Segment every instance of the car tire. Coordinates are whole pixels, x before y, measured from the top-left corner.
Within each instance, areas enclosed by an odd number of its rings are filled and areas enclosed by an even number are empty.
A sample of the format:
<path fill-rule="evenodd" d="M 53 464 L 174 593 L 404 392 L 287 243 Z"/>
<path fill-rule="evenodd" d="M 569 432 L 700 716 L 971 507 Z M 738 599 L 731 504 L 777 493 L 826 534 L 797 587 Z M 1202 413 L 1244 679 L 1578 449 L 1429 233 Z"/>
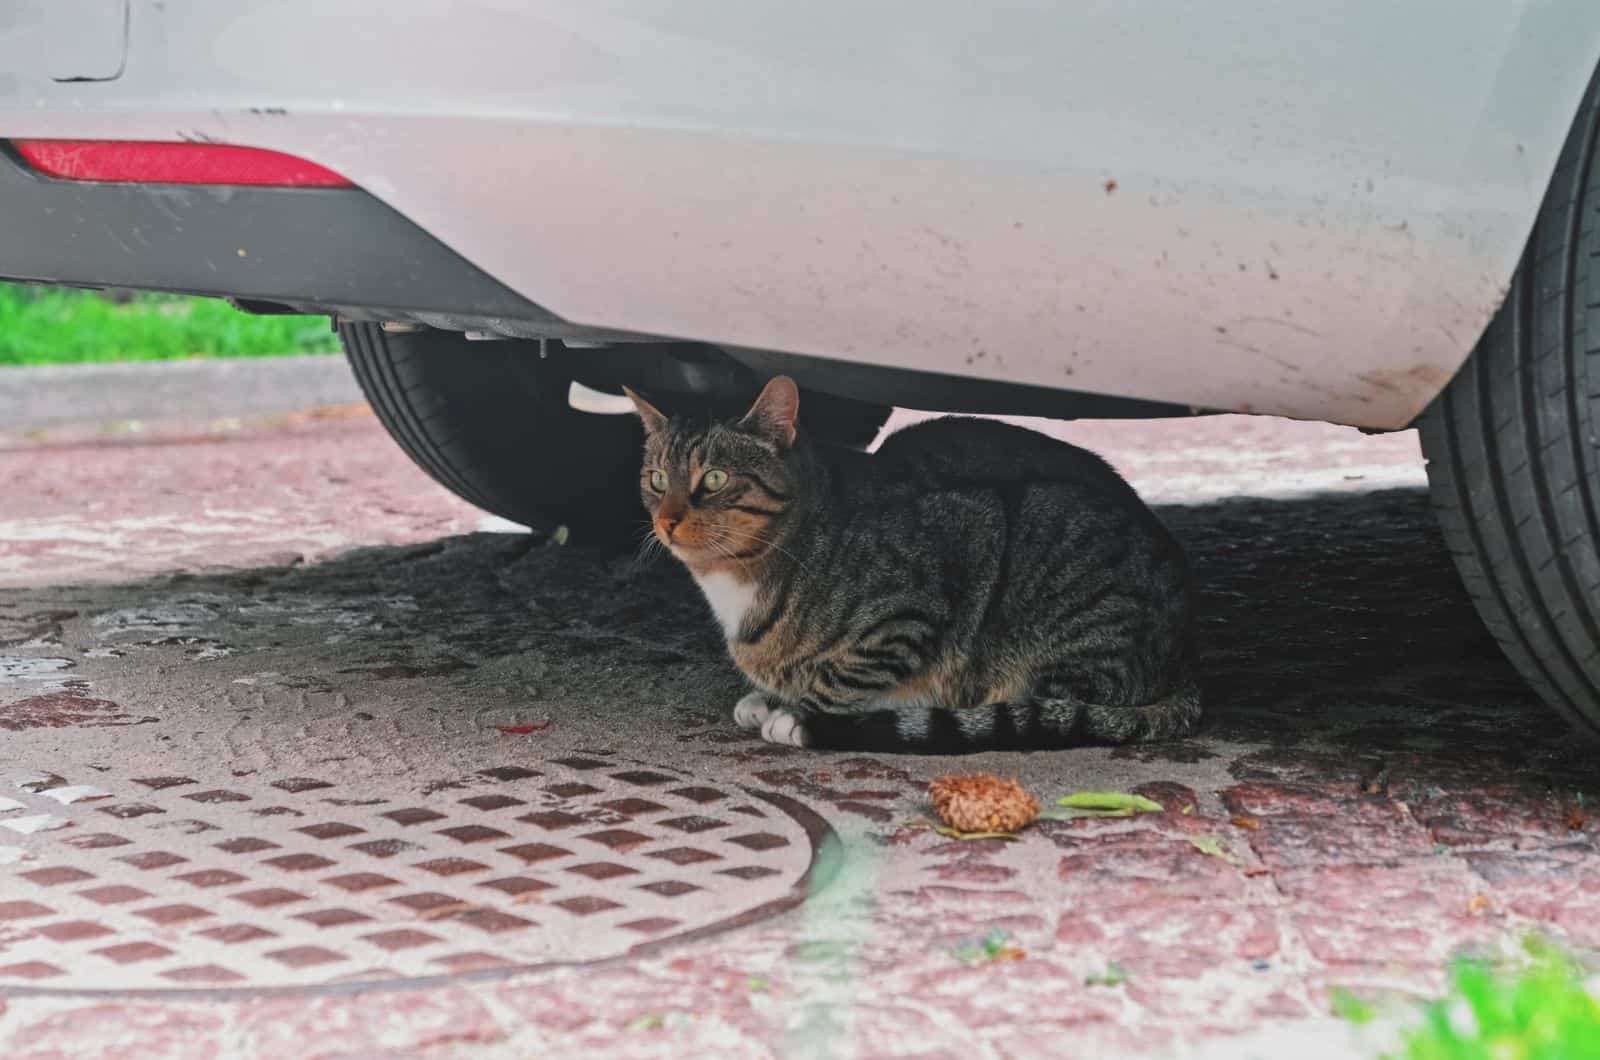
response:
<path fill-rule="evenodd" d="M 516 341 L 475 342 L 458 333 L 428 329 L 393 333 L 371 323 L 341 323 L 338 330 L 352 369 L 378 419 L 412 460 L 428 475 L 461 498 L 495 515 L 544 532 L 563 524 L 578 542 L 611 543 L 643 531 L 645 523 L 637 485 L 643 431 L 636 416 L 599 414 L 575 410 L 568 401 L 572 379 L 553 362 L 539 357 L 536 343 Z"/>
<path fill-rule="evenodd" d="M 574 409 L 568 400 L 573 378 L 564 360 L 542 358 L 535 341 L 472 341 L 457 333 L 430 329 L 387 331 L 377 324 L 343 322 L 338 330 L 352 370 L 379 420 L 410 458 L 439 484 L 485 511 L 541 531 L 564 525 L 579 542 L 607 547 L 642 535 L 646 525 L 637 485 L 643 438 L 636 416 L 593 413 Z M 810 436 L 824 443 L 862 449 L 870 445 L 893 409 L 817 393 L 802 395 L 803 421 Z"/>
<path fill-rule="evenodd" d="M 1574 123 L 1509 293 L 1472 355 L 1420 422 L 1434 507 L 1468 592 L 1505 654 L 1539 694 L 1573 721 L 1600 735 L 1600 98 L 1598 73 Z"/>

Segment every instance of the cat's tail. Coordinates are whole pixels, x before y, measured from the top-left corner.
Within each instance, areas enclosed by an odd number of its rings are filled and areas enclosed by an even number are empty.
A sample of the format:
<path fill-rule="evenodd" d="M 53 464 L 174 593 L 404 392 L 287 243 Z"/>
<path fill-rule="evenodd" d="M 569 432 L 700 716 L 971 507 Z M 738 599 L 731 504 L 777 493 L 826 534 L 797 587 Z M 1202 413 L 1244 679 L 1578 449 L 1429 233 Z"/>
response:
<path fill-rule="evenodd" d="M 1093 704 L 1065 699 L 1043 699 L 966 708 L 908 707 L 851 716 L 821 715 L 808 719 L 812 747 L 823 749 L 934 754 L 960 754 L 991 750 L 1042 750 L 1089 744 L 1120 744 L 1177 738 L 1194 730 L 1202 713 L 1200 686 L 1186 677 L 1166 697 L 1138 707 Z"/>
<path fill-rule="evenodd" d="M 1164 697 L 1152 703 L 1134 708 L 1087 704 L 1081 708 L 1085 714 L 1084 728 L 1090 741 L 1117 744 L 1171 739 L 1190 734 L 1199 723 L 1203 711 L 1199 685 L 1190 678 L 1186 678 Z"/>

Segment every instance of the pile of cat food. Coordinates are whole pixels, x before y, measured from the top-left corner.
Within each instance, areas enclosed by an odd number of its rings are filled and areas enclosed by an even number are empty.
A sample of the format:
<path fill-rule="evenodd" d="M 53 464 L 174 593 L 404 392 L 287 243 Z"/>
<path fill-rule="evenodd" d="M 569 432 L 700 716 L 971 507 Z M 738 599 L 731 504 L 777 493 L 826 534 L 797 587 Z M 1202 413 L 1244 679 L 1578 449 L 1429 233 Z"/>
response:
<path fill-rule="evenodd" d="M 929 792 L 936 814 L 945 825 L 960 832 L 1015 833 L 1039 817 L 1040 807 L 1038 800 L 1013 779 L 1005 779 L 989 774 L 941 776 L 930 783 Z"/>

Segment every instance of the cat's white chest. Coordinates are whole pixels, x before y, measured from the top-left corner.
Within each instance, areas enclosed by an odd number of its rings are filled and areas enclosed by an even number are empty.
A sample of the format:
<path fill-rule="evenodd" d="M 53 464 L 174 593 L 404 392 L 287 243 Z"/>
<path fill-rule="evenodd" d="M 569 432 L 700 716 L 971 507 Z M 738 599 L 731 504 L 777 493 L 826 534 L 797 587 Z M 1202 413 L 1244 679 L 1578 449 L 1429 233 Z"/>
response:
<path fill-rule="evenodd" d="M 729 574 L 718 572 L 699 577 L 697 581 L 727 639 L 732 640 L 736 635 L 744 618 L 754 601 L 757 586 L 752 582 L 740 580 Z"/>

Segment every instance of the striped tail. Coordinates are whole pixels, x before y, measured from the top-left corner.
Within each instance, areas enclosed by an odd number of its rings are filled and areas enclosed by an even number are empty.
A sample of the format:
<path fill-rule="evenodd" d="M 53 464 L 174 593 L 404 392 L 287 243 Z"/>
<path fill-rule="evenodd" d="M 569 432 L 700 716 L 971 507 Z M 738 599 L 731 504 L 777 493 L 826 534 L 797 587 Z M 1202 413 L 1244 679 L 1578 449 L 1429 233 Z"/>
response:
<path fill-rule="evenodd" d="M 1152 703 L 1136 707 L 1098 705 L 1062 699 L 1048 699 L 965 708 L 910 707 L 851 715 L 813 714 L 806 719 L 813 749 L 889 752 L 924 754 L 962 754 L 993 750 L 1045 750 L 1092 744 L 1121 744 L 1177 738 L 1192 732 L 1201 717 L 1201 696 L 1198 684 L 1186 678 L 1168 695 Z"/>

